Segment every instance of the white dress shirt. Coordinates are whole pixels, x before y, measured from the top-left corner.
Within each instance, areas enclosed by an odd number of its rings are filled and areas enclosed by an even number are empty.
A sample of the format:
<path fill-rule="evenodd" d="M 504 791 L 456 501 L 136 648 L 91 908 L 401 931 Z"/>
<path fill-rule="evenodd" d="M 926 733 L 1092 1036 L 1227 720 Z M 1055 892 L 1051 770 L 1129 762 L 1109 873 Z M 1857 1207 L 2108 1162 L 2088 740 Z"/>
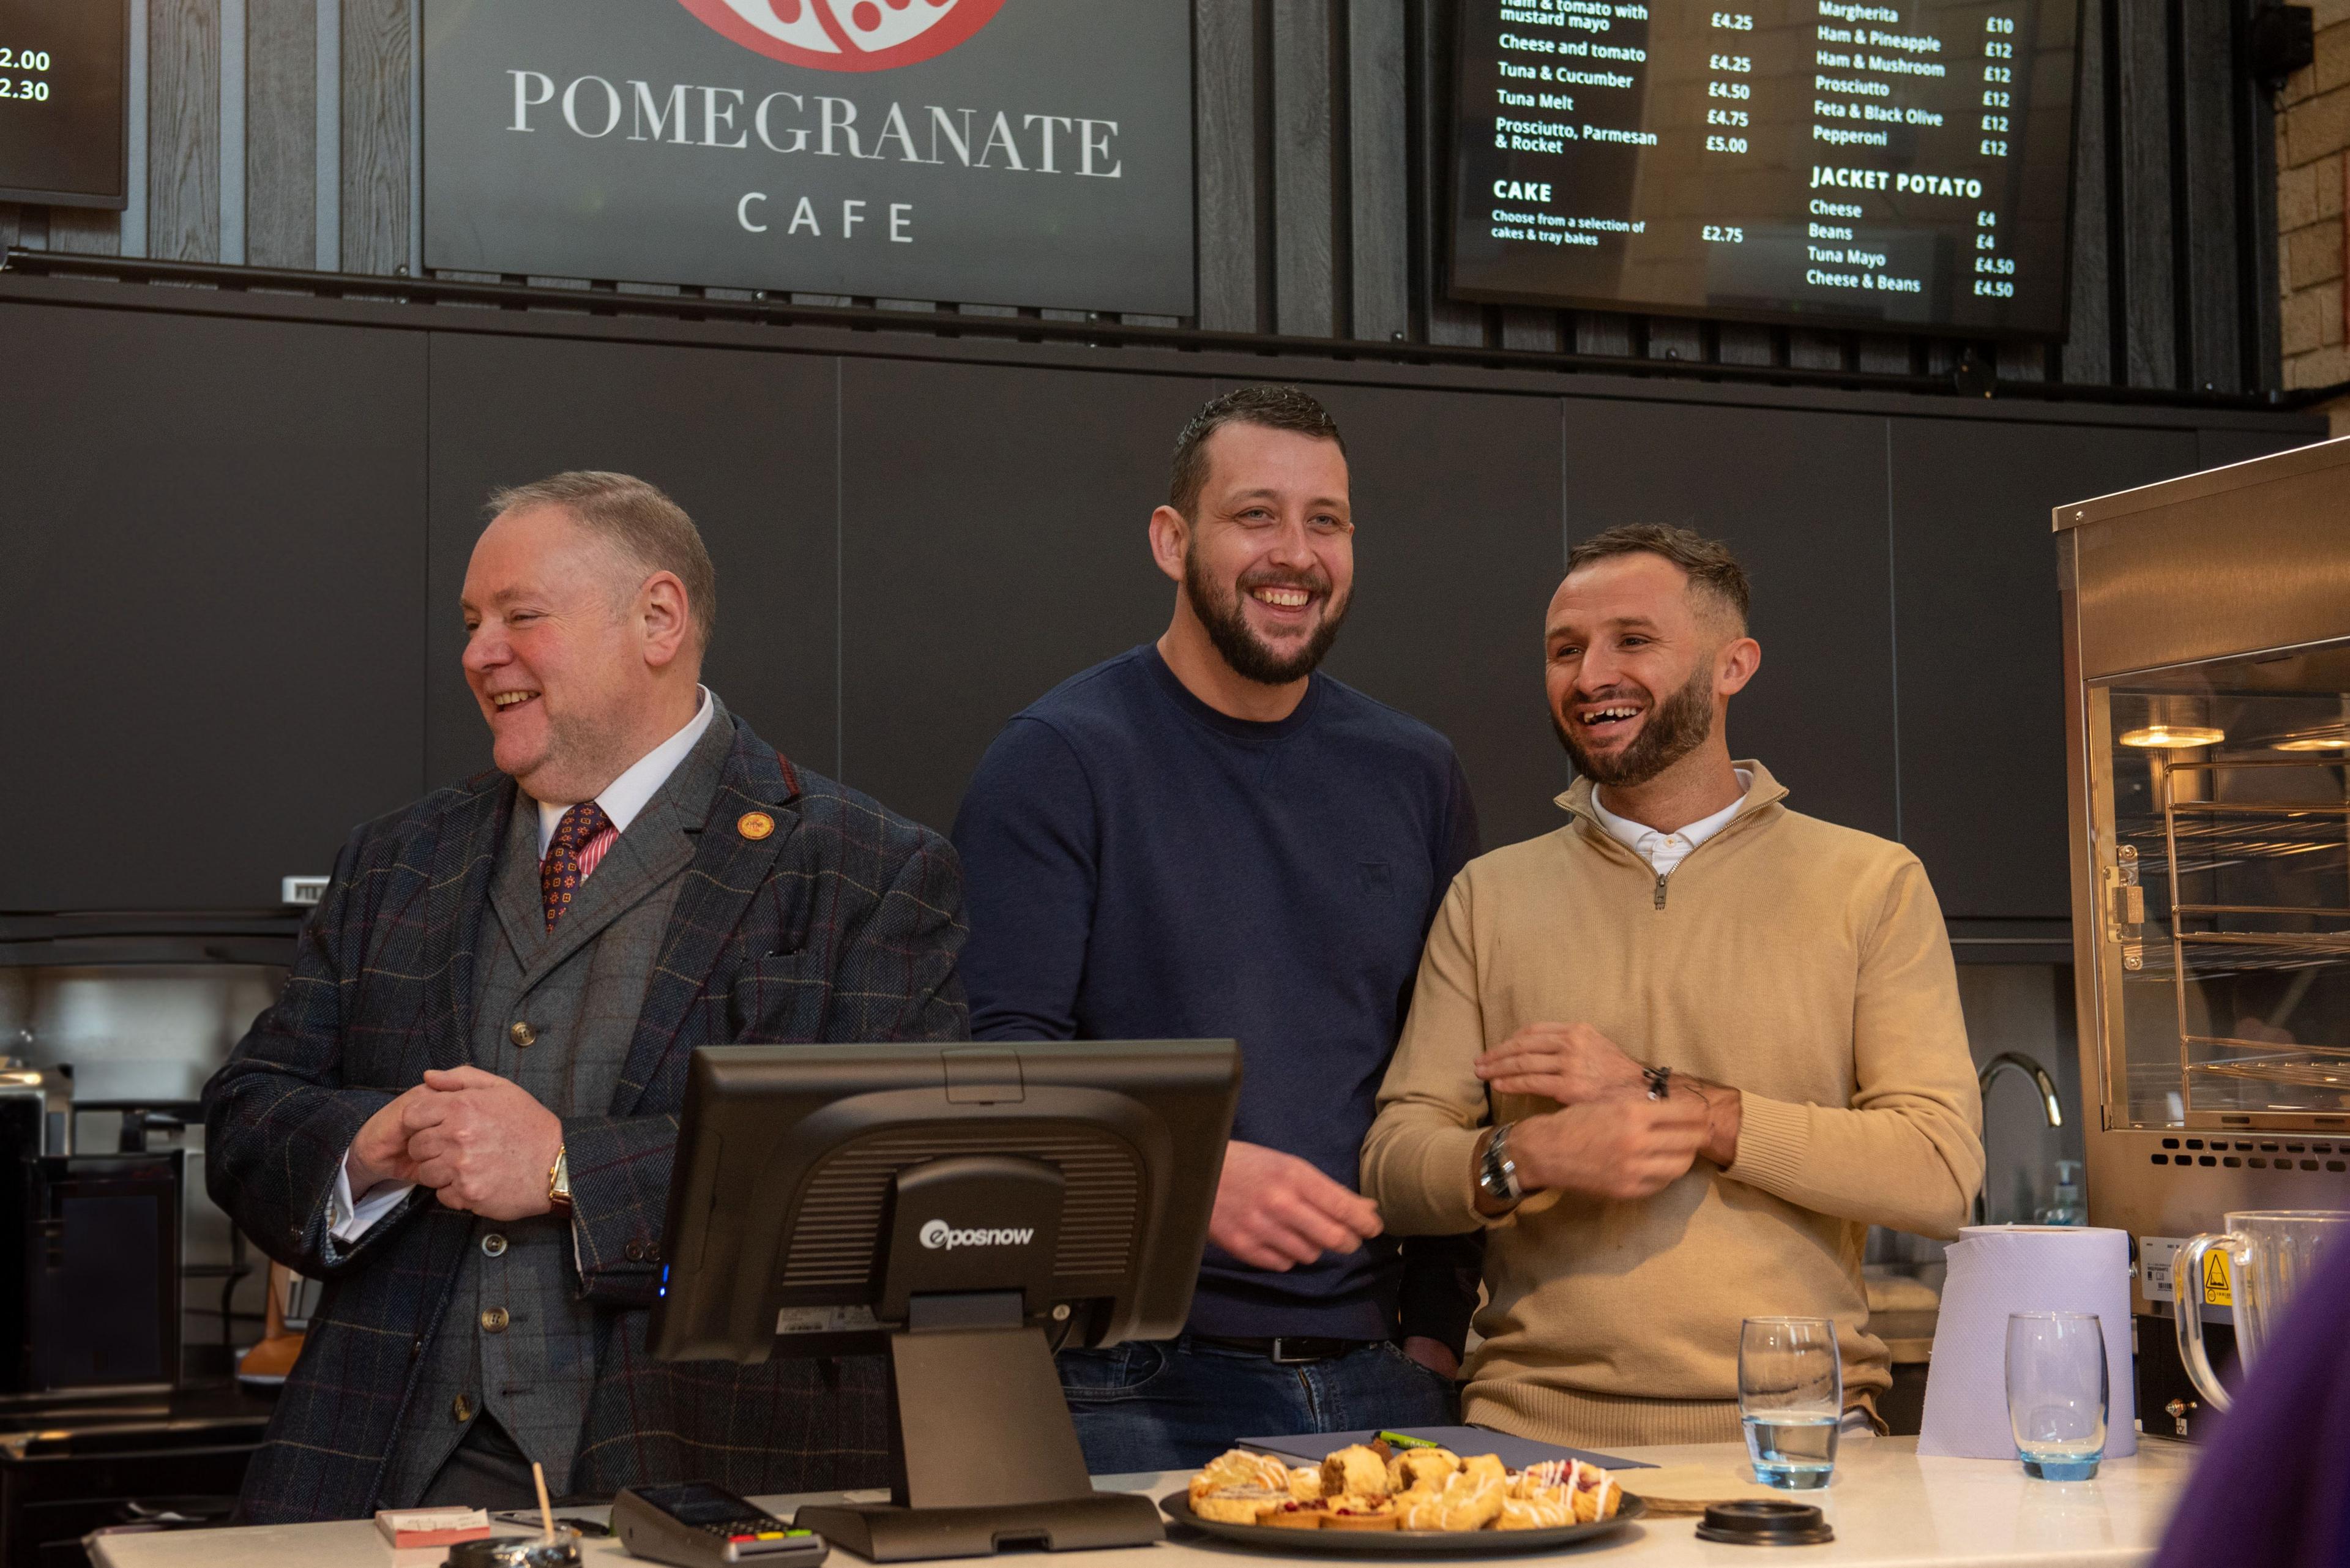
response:
<path fill-rule="evenodd" d="M 705 732 L 714 717 L 712 699 L 706 688 L 700 688 L 699 710 L 687 724 L 626 770 L 594 798 L 618 833 L 624 833 Z M 333 1235 L 337 1241 L 354 1241 L 391 1212 L 416 1184 L 386 1180 L 356 1199 L 350 1187 L 347 1152 L 332 1198 Z M 539 853 L 542 858 L 568 806 L 537 801 Z"/>
<path fill-rule="evenodd" d="M 1716 813 L 1669 834 L 1613 814 L 1605 806 L 1596 787 L 1591 797 L 1594 811 L 1605 830 L 1648 862 L 1659 879 L 1668 877 L 1695 848 L 1725 827 L 1742 807 L 1752 783 L 1750 770 L 1739 769 L 1736 773 L 1741 791 L 1739 798 Z"/>

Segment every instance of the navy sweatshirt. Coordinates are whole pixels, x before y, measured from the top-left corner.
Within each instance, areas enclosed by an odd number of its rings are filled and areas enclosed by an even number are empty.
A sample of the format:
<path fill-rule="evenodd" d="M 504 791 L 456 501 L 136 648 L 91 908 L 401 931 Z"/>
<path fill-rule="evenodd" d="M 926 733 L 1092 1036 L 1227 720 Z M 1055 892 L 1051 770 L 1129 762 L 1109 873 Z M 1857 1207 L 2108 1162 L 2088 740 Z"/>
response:
<path fill-rule="evenodd" d="M 970 937 L 961 960 L 975 1039 L 1238 1039 L 1244 1074 L 1233 1137 L 1302 1157 L 1351 1190 L 1358 1188 L 1358 1155 L 1410 996 L 1425 934 L 1453 877 L 1478 850 L 1473 805 L 1451 745 L 1435 731 L 1317 672 L 1294 714 L 1274 724 L 1234 720 L 1198 701 L 1148 643 L 1072 678 L 1012 720 L 987 752 L 961 805 L 952 837 L 963 862 Z M 1189 1324 L 1193 1331 L 1227 1336 L 1319 1335 L 1373 1340 L 1423 1334 L 1459 1348 L 1475 1303 L 1477 1238 L 1385 1238 L 1286 1273 L 1253 1270 L 1211 1244 Z"/>

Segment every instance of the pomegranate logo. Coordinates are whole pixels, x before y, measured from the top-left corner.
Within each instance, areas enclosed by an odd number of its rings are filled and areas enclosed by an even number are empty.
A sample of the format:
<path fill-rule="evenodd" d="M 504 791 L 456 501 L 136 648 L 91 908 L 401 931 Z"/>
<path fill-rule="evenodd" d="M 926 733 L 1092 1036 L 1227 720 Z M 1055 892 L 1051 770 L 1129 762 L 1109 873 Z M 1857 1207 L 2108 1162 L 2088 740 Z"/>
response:
<path fill-rule="evenodd" d="M 941 56 L 972 37 L 1000 9 L 1006 0 L 679 0 L 695 17 L 733 42 L 786 64 L 837 71 L 875 71 L 913 64 Z"/>

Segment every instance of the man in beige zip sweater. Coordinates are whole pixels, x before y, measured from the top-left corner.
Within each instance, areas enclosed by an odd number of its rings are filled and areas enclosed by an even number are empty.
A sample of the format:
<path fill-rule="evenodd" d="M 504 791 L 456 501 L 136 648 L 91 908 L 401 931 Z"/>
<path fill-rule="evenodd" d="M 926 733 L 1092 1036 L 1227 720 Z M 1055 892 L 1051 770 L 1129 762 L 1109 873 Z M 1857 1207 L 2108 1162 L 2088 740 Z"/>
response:
<path fill-rule="evenodd" d="M 1480 1346 L 1468 1363 L 1464 1418 L 1530 1437 L 1593 1446 L 1735 1440 L 1739 1324 L 1752 1314 L 1835 1318 L 1849 1406 L 1869 1407 L 1891 1380 L 1885 1345 L 1867 1332 L 1861 1255 L 1868 1224 L 1951 1238 L 1982 1176 L 1980 1107 L 1945 927 L 1922 867 L 1900 846 L 1789 811 L 1783 789 L 1758 762 L 1731 762 L 1724 732 L 1728 701 L 1757 671 L 1761 649 L 1746 633 L 1747 579 L 1725 547 L 1683 530 L 1635 524 L 1578 545 L 1545 618 L 1546 686 L 1554 724 L 1577 766 L 1562 828 L 1472 860 L 1455 880 L 1427 942 L 1411 1008 L 1363 1155 L 1363 1188 L 1399 1235 L 1487 1231 Z"/>

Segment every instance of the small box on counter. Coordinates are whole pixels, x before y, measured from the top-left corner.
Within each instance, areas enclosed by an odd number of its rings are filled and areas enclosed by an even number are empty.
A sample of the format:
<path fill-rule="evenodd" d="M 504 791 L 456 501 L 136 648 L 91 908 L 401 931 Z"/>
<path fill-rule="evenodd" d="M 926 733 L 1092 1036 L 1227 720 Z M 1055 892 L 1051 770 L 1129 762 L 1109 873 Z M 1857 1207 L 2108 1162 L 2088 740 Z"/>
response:
<path fill-rule="evenodd" d="M 461 1508 L 423 1509 L 379 1511 L 375 1517 L 378 1529 L 389 1544 L 397 1549 L 442 1546 L 487 1538 L 492 1533 L 487 1511 Z"/>

